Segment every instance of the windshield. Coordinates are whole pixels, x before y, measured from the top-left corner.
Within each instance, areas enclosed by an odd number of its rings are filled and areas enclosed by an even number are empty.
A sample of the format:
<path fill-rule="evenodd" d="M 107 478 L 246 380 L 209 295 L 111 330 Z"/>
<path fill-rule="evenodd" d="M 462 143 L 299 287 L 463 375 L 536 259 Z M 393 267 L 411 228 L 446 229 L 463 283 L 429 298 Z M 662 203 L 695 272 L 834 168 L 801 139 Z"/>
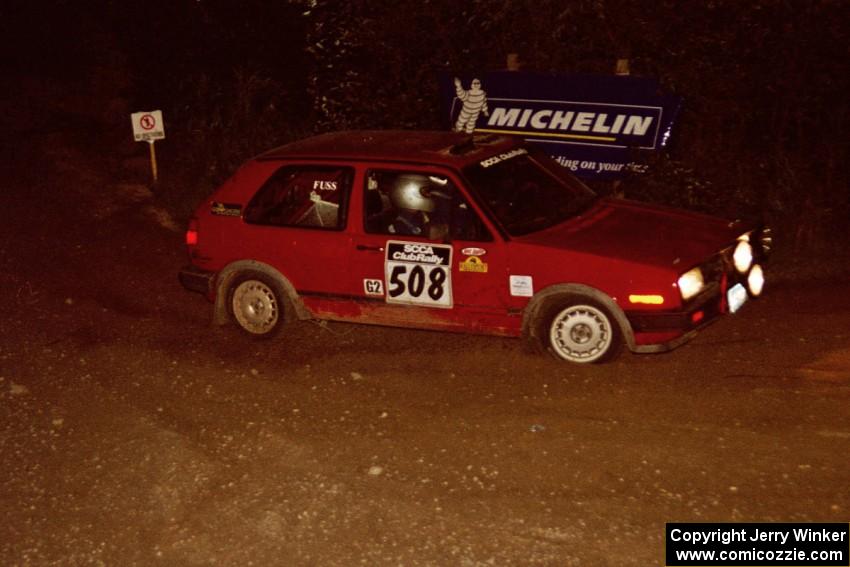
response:
<path fill-rule="evenodd" d="M 563 167 L 542 152 L 532 148 L 519 148 L 464 168 L 464 174 L 474 192 L 511 236 L 521 236 L 559 224 L 587 209 L 596 199 L 595 193 L 574 177 Z"/>

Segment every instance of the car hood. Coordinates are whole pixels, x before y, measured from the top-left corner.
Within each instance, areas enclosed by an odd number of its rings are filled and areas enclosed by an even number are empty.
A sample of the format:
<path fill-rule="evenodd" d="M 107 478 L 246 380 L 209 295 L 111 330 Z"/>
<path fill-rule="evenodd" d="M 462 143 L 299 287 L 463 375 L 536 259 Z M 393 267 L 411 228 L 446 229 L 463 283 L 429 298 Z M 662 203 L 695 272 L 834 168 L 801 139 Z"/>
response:
<path fill-rule="evenodd" d="M 601 199 L 593 207 L 582 214 L 554 227 L 515 239 L 524 243 L 619 259 L 664 268 L 686 269 L 698 264 L 735 241 L 746 230 L 739 224 L 715 217 L 666 207 L 625 200 Z"/>

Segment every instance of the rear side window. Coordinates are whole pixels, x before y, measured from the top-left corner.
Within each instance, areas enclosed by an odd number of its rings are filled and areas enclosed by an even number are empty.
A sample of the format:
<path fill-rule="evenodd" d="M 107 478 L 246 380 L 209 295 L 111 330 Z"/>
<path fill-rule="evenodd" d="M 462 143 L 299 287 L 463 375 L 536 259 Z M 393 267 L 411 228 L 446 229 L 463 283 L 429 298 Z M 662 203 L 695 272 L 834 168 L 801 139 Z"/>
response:
<path fill-rule="evenodd" d="M 246 223 L 272 226 L 313 228 L 329 230 L 341 230 L 345 227 L 349 197 L 353 178 L 353 169 L 346 167 L 320 166 L 286 166 L 276 171 L 261 187 L 249 203 L 243 216 Z"/>

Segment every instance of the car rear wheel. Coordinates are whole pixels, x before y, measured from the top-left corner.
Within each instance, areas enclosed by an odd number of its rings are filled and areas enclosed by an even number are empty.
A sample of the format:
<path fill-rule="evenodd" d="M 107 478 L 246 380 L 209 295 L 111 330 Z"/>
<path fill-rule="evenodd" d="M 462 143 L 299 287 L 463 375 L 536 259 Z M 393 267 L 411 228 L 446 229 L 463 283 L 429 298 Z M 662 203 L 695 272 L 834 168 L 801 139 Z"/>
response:
<path fill-rule="evenodd" d="M 557 358 L 576 363 L 600 363 L 615 358 L 622 348 L 622 333 L 608 310 L 593 301 L 578 297 L 568 301 L 560 301 L 547 310 L 544 318 L 545 326 L 540 337 L 545 341 L 547 349 Z"/>
<path fill-rule="evenodd" d="M 241 330 L 254 337 L 265 338 L 275 335 L 283 325 L 285 319 L 284 296 L 279 285 L 266 275 L 258 272 L 249 272 L 238 276 L 230 288 L 228 305 L 231 317 Z"/>

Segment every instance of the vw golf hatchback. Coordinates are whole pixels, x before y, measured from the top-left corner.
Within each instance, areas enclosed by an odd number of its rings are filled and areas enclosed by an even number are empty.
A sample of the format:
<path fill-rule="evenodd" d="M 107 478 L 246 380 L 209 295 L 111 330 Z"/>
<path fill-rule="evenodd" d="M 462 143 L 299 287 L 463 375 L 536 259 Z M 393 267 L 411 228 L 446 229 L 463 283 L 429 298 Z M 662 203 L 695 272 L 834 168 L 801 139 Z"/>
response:
<path fill-rule="evenodd" d="M 581 364 L 612 359 L 624 344 L 634 352 L 663 352 L 684 343 L 705 325 L 761 294 L 764 283 L 763 261 L 770 247 L 769 231 L 699 214 L 629 201 L 601 198 L 550 158 L 516 138 L 500 136 L 473 137 L 449 132 L 358 131 L 324 134 L 277 148 L 250 160 L 198 207 L 185 236 L 191 263 L 179 273 L 182 284 L 214 301 L 214 322 L 232 322 L 245 333 L 260 338 L 274 336 L 289 320 L 311 318 L 402 327 L 525 337 L 564 360 Z"/>

